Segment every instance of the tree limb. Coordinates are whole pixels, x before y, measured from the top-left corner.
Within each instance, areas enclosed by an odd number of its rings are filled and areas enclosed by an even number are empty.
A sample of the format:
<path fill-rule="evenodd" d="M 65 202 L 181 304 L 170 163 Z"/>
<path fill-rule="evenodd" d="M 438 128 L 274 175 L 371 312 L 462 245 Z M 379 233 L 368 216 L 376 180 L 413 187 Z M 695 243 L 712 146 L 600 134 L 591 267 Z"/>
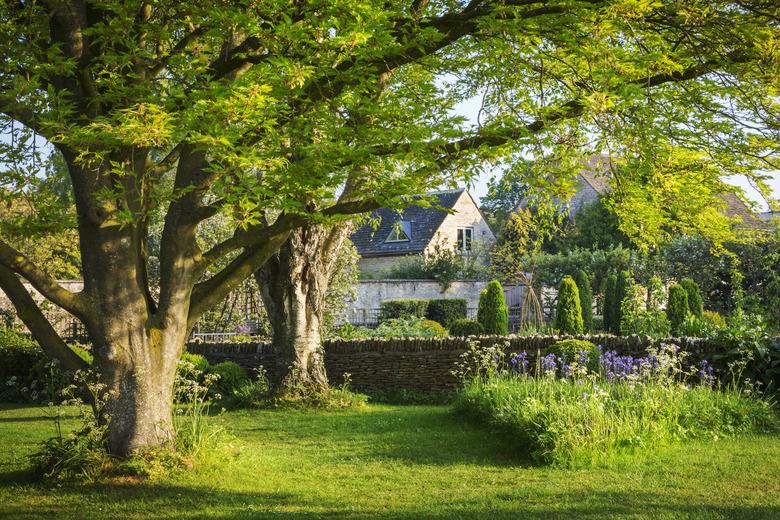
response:
<path fill-rule="evenodd" d="M 50 323 L 45 317 L 17 275 L 9 269 L 0 264 L 0 287 L 9 297 L 17 311 L 20 318 L 31 332 L 42 348 L 50 357 L 59 361 L 64 369 L 74 371 L 88 368 L 88 364 L 67 346 L 54 329 Z"/>

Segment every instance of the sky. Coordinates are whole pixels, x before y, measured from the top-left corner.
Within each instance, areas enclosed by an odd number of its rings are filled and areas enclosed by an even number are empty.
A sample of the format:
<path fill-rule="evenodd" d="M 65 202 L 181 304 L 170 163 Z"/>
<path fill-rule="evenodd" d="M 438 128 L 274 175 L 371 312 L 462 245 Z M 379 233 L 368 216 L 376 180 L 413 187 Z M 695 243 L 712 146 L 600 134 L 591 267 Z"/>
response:
<path fill-rule="evenodd" d="M 730 177 L 723 180 L 728 183 L 743 189 L 748 199 L 756 204 L 755 210 L 760 212 L 768 210 L 766 203 L 756 190 L 752 188 L 744 177 Z M 470 189 L 473 196 L 480 200 L 487 192 L 487 187 L 488 183 L 493 176 L 500 174 L 498 171 L 484 171 L 481 176 L 473 180 Z M 463 102 L 458 105 L 455 111 L 456 113 L 465 117 L 472 122 L 476 122 L 476 115 L 479 111 L 481 102 L 478 97 Z M 780 199 L 780 171 L 770 172 L 771 179 L 768 183 L 773 192 L 775 198 Z"/>

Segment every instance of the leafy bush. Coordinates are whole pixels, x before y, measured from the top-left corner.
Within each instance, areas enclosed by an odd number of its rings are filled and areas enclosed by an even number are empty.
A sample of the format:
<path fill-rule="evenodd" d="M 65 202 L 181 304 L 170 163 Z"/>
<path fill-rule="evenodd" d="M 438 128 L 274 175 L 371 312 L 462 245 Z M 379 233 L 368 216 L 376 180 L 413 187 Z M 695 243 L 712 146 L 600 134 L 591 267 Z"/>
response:
<path fill-rule="evenodd" d="M 703 314 L 703 302 L 700 287 L 692 278 L 686 278 L 681 280 L 680 284 L 686 292 L 688 300 L 688 304 L 690 313 L 697 318 L 701 318 Z"/>
<path fill-rule="evenodd" d="M 581 269 L 576 272 L 575 280 L 579 293 L 580 302 L 584 331 L 593 331 L 593 299 L 592 282 L 590 276 L 583 270 Z"/>
<path fill-rule="evenodd" d="M 395 300 L 386 300 L 381 303 L 379 321 L 383 322 L 396 319 L 425 318 L 428 305 L 428 300 L 424 299 L 399 299 Z"/>
<path fill-rule="evenodd" d="M 483 334 L 484 331 L 480 323 L 474 320 L 462 319 L 452 322 L 449 328 L 450 334 L 453 336 L 465 337 L 466 336 L 477 336 Z"/>
<path fill-rule="evenodd" d="M 686 319 L 689 313 L 688 295 L 685 289 L 679 284 L 674 284 L 669 287 L 669 294 L 666 313 L 671 327 L 671 332 L 676 335 L 682 331 L 682 326 Z"/>
<path fill-rule="evenodd" d="M 727 325 L 726 319 L 719 313 L 715 311 L 704 310 L 701 318 L 711 326 L 717 329 L 726 327 Z"/>
<path fill-rule="evenodd" d="M 218 376 L 211 388 L 222 396 L 231 396 L 236 390 L 249 381 L 247 373 L 241 366 L 234 362 L 230 361 L 226 361 L 210 366 L 206 374 L 212 374 Z"/>
<path fill-rule="evenodd" d="M 555 320 L 555 328 L 561 332 L 567 334 L 581 334 L 583 331 L 583 321 L 578 288 L 573 278 L 568 276 L 563 279 L 559 288 Z"/>
<path fill-rule="evenodd" d="M 454 321 L 466 318 L 467 312 L 467 301 L 464 299 L 430 299 L 428 305 L 426 315 L 428 319 L 435 321 L 449 328 Z"/>
<path fill-rule="evenodd" d="M 446 336 L 446 330 L 439 324 L 430 320 L 426 320 L 419 318 L 404 319 L 400 318 L 381 323 L 373 332 L 373 337 L 382 337 L 386 338 L 399 337 L 437 337 Z"/>
<path fill-rule="evenodd" d="M 508 333 L 508 310 L 505 300 L 503 289 L 501 285 L 496 279 L 487 284 L 486 288 L 481 293 L 479 303 L 477 319 L 486 334 L 494 334 L 503 335 Z"/>
<path fill-rule="evenodd" d="M 765 388 L 776 391 L 780 388 L 780 338 L 773 338 L 768 335 L 766 324 L 761 316 L 737 312 L 726 320 L 727 327 L 718 329 L 715 338 L 717 342 L 723 346 L 724 350 L 714 355 L 713 360 L 719 363 L 723 368 L 728 368 L 730 377 L 737 382 L 747 379 L 758 382 Z"/>
<path fill-rule="evenodd" d="M 555 342 L 548 351 L 558 356 L 567 356 L 569 360 L 577 359 L 576 357 L 579 353 L 584 352 L 588 353 L 589 355 L 594 352 L 598 352 L 597 346 L 593 343 L 586 340 L 570 339 L 566 339 Z"/>
<path fill-rule="evenodd" d="M 11 330 L 0 328 L 0 398 L 7 401 L 15 401 L 24 400 L 25 396 L 20 393 L 21 388 L 29 388 L 35 378 L 34 371 L 39 364 L 46 362 L 47 358 L 36 342 L 23 335 Z M 13 378 L 14 384 L 10 385 L 5 383 Z"/>
<path fill-rule="evenodd" d="M 777 431 L 778 422 L 772 402 L 739 391 L 734 387 L 719 389 L 712 385 L 712 377 L 707 365 L 702 365 L 698 373 L 685 369 L 680 355 L 671 347 L 665 350 L 649 352 L 645 358 L 637 359 L 605 352 L 601 357 L 599 371 L 593 372 L 579 364 L 572 364 L 551 354 L 541 360 L 543 376 L 532 378 L 524 371 L 506 370 L 467 380 L 455 403 L 455 410 L 480 423 L 486 423 L 507 433 L 512 443 L 536 461 L 566 465 L 589 464 L 607 459 L 617 452 L 665 445 L 691 438 L 722 437 L 745 433 Z"/>

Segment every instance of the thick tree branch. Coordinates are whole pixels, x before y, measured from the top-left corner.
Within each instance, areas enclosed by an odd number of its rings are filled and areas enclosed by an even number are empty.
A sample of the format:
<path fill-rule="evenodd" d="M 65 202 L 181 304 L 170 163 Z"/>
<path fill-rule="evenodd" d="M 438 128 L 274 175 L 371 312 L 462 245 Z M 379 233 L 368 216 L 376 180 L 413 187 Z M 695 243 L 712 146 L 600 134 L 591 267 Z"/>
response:
<path fill-rule="evenodd" d="M 31 332 L 42 348 L 50 357 L 59 361 L 66 370 L 74 371 L 88 368 L 87 363 L 71 350 L 53 328 L 16 274 L 0 264 L 0 287 L 11 300 L 20 318 Z"/>
<path fill-rule="evenodd" d="M 24 278 L 47 299 L 67 311 L 83 320 L 87 319 L 89 315 L 89 303 L 84 293 L 73 293 L 63 288 L 53 279 L 21 253 L 5 242 L 0 239 L 0 264 Z"/>

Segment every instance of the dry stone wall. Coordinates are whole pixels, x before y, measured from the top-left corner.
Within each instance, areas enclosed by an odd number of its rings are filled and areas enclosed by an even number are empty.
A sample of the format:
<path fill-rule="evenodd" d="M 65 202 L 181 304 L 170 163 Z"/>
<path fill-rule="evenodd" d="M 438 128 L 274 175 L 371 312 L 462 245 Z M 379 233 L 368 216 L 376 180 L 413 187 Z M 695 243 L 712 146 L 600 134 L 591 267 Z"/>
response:
<path fill-rule="evenodd" d="M 507 353 L 526 351 L 532 360 L 538 355 L 543 355 L 557 340 L 573 338 L 572 336 L 514 336 L 510 335 L 473 338 L 404 338 L 357 340 L 352 341 L 332 340 L 325 342 L 325 364 L 331 381 L 337 384 L 342 382 L 345 374 L 349 374 L 354 389 L 360 391 L 390 391 L 402 389 L 431 392 L 453 389 L 458 383 L 452 371 L 460 357 L 468 348 L 468 341 L 478 340 L 482 345 L 502 345 Z M 660 340 L 637 336 L 619 337 L 607 335 L 577 336 L 576 339 L 586 339 L 608 350 L 614 350 L 623 355 L 643 355 L 649 347 L 658 347 L 662 343 L 673 343 L 690 353 L 692 360 L 710 357 L 719 347 L 710 340 L 695 338 L 676 338 Z M 251 373 L 260 367 L 267 369 L 274 367 L 272 347 L 266 343 L 192 343 L 188 345 L 188 352 L 204 355 L 211 363 L 234 361 Z"/>

